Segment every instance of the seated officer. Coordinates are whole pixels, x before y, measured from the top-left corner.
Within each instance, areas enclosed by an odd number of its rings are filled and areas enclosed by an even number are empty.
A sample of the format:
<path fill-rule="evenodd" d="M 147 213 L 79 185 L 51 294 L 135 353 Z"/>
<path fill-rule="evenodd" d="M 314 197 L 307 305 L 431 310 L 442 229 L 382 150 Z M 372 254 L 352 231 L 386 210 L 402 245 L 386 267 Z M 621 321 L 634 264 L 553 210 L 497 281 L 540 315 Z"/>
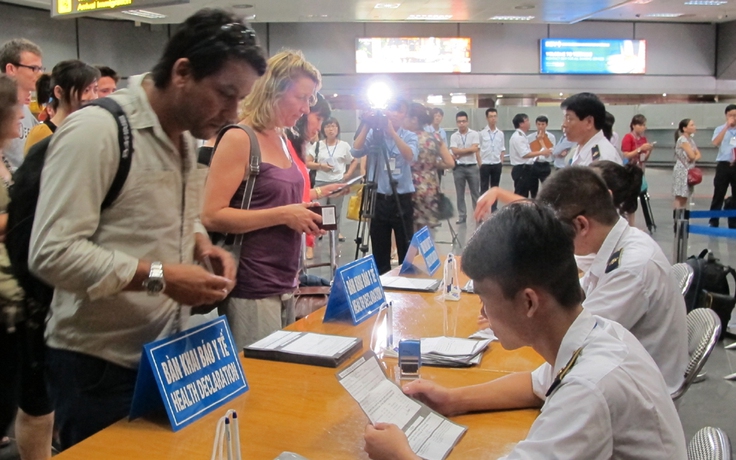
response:
<path fill-rule="evenodd" d="M 547 362 L 532 372 L 517 372 L 483 384 L 451 389 L 423 380 L 412 381 L 403 388 L 404 392 L 423 401 L 446 416 L 468 412 L 541 407 L 541 413 L 532 425 L 527 438 L 516 445 L 507 459 L 571 458 L 588 460 L 618 458 L 687 459 L 682 426 L 666 385 L 655 363 L 634 336 L 618 323 L 592 314 L 581 306 L 582 297 L 573 252 L 573 238 L 569 227 L 556 218 L 552 210 L 534 203 L 512 203 L 481 226 L 464 251 L 462 267 L 474 282 L 474 288 L 482 300 L 484 311 L 502 345 L 509 350 L 531 345 Z M 365 428 L 366 451 L 372 459 L 416 459 L 403 432 L 396 425 L 379 424 Z"/>
<path fill-rule="evenodd" d="M 643 232 L 628 225 L 627 221 L 619 216 L 606 183 L 593 169 L 585 167 L 571 167 L 555 172 L 544 184 L 536 200 L 552 207 L 560 219 L 575 229 L 575 252 L 579 269 L 584 273 L 581 282 L 585 293 L 584 308 L 592 313 L 618 322 L 636 336 L 660 368 L 671 394 L 681 385 L 688 362 L 686 312 L 683 298 L 671 266 L 658 244 Z M 497 188 L 490 190 L 479 200 L 475 219 L 485 215 L 497 198 L 506 203 L 522 198 Z"/>

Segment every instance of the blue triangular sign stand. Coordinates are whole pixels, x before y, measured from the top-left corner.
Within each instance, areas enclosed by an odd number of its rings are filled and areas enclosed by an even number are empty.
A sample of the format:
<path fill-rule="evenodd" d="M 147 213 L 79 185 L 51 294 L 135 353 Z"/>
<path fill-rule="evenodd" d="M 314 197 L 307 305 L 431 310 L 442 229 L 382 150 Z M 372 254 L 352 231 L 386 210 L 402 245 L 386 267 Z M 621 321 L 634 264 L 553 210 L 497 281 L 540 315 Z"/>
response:
<path fill-rule="evenodd" d="M 354 325 L 358 324 L 377 313 L 386 301 L 383 289 L 373 256 L 369 255 L 337 269 L 323 320 L 324 322 L 352 320 Z"/>
<path fill-rule="evenodd" d="M 441 265 L 438 254 L 430 233 L 429 228 L 425 226 L 413 235 L 410 245 L 399 272 L 400 275 L 411 274 L 427 274 L 431 277 L 438 270 Z M 420 268 L 414 262 L 419 254 L 423 260 L 425 269 Z"/>

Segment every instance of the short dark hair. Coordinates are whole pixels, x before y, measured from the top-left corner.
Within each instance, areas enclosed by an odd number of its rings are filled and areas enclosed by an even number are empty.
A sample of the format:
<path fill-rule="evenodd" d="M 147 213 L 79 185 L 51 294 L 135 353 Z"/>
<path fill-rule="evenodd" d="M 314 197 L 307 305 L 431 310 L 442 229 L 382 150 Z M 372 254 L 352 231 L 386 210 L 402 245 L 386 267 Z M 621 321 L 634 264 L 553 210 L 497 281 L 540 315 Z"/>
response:
<path fill-rule="evenodd" d="M 434 115 L 438 113 L 442 115 L 444 118 L 444 111 L 440 108 L 438 107 L 434 107 L 436 108 L 431 109 L 431 114 L 433 118 L 434 116 Z"/>
<path fill-rule="evenodd" d="M 410 119 L 416 117 L 421 128 L 427 125 L 431 124 L 433 117 L 430 112 L 425 106 L 421 104 L 416 102 L 412 102 L 409 106 L 407 115 Z"/>
<path fill-rule="evenodd" d="M 637 201 L 641 190 L 643 176 L 643 172 L 641 168 L 632 163 L 622 166 L 614 162 L 605 160 L 593 162 L 590 166 L 600 174 L 604 181 L 607 187 L 611 192 L 614 205 L 620 214 L 632 214 L 636 212 L 638 205 Z"/>
<path fill-rule="evenodd" d="M 541 122 L 547 124 L 549 124 L 549 120 L 547 116 L 543 115 L 541 115 L 537 117 L 535 121 L 537 123 Z"/>
<path fill-rule="evenodd" d="M 512 120 L 513 125 L 515 129 L 518 129 L 521 124 L 525 122 L 529 118 L 527 114 L 523 113 L 519 113 L 514 116 Z"/>
<path fill-rule="evenodd" d="M 80 98 L 84 90 L 100 78 L 100 72 L 94 67 L 79 60 L 67 60 L 57 63 L 52 70 L 50 82 L 49 83 L 52 105 L 54 109 L 58 108 L 60 103 L 70 104 L 74 98 Z M 60 100 L 55 96 L 54 89 L 58 85 L 62 91 L 62 99 Z"/>
<path fill-rule="evenodd" d="M 294 150 L 302 161 L 305 161 L 306 155 L 304 148 L 305 143 L 310 140 L 307 137 L 308 114 L 305 114 L 298 120 L 293 128 L 285 130 L 287 137 L 291 142 Z M 310 107 L 310 113 L 318 113 L 323 120 L 329 118 L 331 114 L 331 108 L 328 102 L 321 93 L 316 93 L 316 103 Z"/>
<path fill-rule="evenodd" d="M 188 18 L 168 42 L 162 56 L 151 72 L 157 88 L 165 88 L 169 84 L 173 67 L 177 60 L 184 58 L 189 60 L 194 78 L 199 80 L 216 73 L 231 59 L 243 61 L 249 64 L 260 75 L 264 75 L 266 68 L 266 61 L 263 51 L 256 43 L 255 33 L 235 16 L 223 10 L 217 9 L 203 9 Z"/>
<path fill-rule="evenodd" d="M 611 141 L 613 135 L 613 127 L 615 123 L 615 119 L 614 115 L 607 111 L 606 110 L 604 125 L 602 129 L 605 138 Z"/>
<path fill-rule="evenodd" d="M 630 124 L 630 130 L 634 131 L 633 130 L 634 125 L 645 125 L 647 121 L 646 117 L 642 114 L 637 114 L 632 117 Z"/>
<path fill-rule="evenodd" d="M 496 113 L 498 112 L 496 108 L 487 108 L 485 111 L 485 116 L 487 117 L 489 113 Z"/>
<path fill-rule="evenodd" d="M 582 120 L 589 116 L 593 117 L 594 125 L 597 130 L 602 130 L 605 122 L 605 115 L 606 111 L 605 106 L 601 100 L 593 93 L 585 92 L 570 96 L 561 103 L 561 109 L 572 111 L 576 115 L 578 119 Z"/>
<path fill-rule="evenodd" d="M 0 50 L 0 72 L 5 74 L 6 70 L 7 64 L 11 64 L 15 65 L 20 64 L 20 61 L 22 52 L 29 52 L 38 56 L 42 56 L 42 52 L 39 46 L 29 40 L 22 38 L 13 39 L 3 44 Z"/>
<path fill-rule="evenodd" d="M 111 68 L 107 66 L 101 65 L 96 65 L 95 67 L 99 70 L 100 74 L 100 78 L 107 77 L 112 78 L 116 84 L 119 82 L 120 78 L 117 72 Z"/>
<path fill-rule="evenodd" d="M 578 271 L 574 256 L 574 235 L 570 227 L 561 223 L 550 208 L 530 201 L 523 201 L 510 204 L 492 216 L 487 222 L 483 223 L 468 243 L 462 257 L 462 269 L 474 281 L 491 280 L 499 285 L 507 299 L 511 299 L 520 291 L 527 288 L 539 288 L 549 293 L 562 307 L 573 308 L 580 305 L 583 297 L 578 277 Z"/>
<path fill-rule="evenodd" d="M 466 117 L 464 118 L 469 119 L 468 114 L 464 111 L 459 111 L 458 113 L 457 111 L 456 117 L 455 115 L 456 120 L 461 117 Z"/>
<path fill-rule="evenodd" d="M 588 167 L 573 166 L 561 169 L 547 179 L 537 197 L 538 201 L 553 208 L 561 221 L 571 223 L 574 218 L 581 215 L 606 225 L 614 225 L 619 217 L 607 184 L 594 170 Z"/>
<path fill-rule="evenodd" d="M 15 121 L 15 113 L 18 103 L 18 86 L 16 81 L 7 75 L 0 74 L 0 133 L 4 133 L 8 131 L 5 128 L 7 124 Z M 0 139 L 0 146 L 8 139 Z"/>
<path fill-rule="evenodd" d="M 45 73 L 40 75 L 36 82 L 36 99 L 40 108 L 52 102 L 51 100 L 53 95 L 52 93 L 51 80 L 51 74 Z"/>
<path fill-rule="evenodd" d="M 726 114 L 731 111 L 734 110 L 736 110 L 736 104 L 730 104 L 725 108 L 725 112 L 724 113 Z"/>
<path fill-rule="evenodd" d="M 321 135 L 326 138 L 325 132 L 324 132 L 326 127 L 331 124 L 333 124 L 337 126 L 338 131 L 337 135 L 339 136 L 341 132 L 341 127 L 339 122 L 336 118 L 332 117 L 329 117 L 323 121 L 322 126 L 320 130 Z"/>

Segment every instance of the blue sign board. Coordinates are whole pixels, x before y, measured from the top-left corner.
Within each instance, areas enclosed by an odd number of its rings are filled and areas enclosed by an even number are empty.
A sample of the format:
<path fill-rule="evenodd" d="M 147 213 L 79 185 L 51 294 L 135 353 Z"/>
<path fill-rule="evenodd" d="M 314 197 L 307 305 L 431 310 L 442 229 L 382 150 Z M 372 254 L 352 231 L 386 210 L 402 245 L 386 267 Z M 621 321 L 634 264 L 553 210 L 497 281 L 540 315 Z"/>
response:
<path fill-rule="evenodd" d="M 431 276 L 435 273 L 440 266 L 440 260 L 435 245 L 433 241 L 428 227 L 425 226 L 414 234 L 411 241 L 410 246 L 405 257 L 400 270 L 400 274 L 413 274 L 424 273 L 424 270 L 422 270 L 414 264 L 414 259 L 420 254 L 424 261 L 424 265 L 427 273 Z"/>
<path fill-rule="evenodd" d="M 237 350 L 225 317 L 221 316 L 209 322 L 144 346 L 130 414 L 131 419 L 137 418 L 163 402 L 173 430 L 177 431 L 248 390 L 248 385 L 239 359 Z"/>
<path fill-rule="evenodd" d="M 386 303 L 384 291 L 379 278 L 379 274 L 373 256 L 369 255 L 363 258 L 347 264 L 337 269 L 331 290 L 323 322 L 351 319 L 355 326 L 379 311 L 382 305 Z"/>
<path fill-rule="evenodd" d="M 541 39 L 540 44 L 540 71 L 544 74 L 644 74 L 646 69 L 646 40 L 605 39 Z"/>

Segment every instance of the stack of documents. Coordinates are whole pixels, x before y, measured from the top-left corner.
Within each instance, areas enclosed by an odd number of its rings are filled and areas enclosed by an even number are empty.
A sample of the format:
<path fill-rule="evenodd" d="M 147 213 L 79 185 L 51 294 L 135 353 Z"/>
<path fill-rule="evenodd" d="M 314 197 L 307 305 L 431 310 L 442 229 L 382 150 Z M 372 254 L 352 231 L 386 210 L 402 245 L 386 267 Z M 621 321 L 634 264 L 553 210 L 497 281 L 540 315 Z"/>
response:
<path fill-rule="evenodd" d="M 362 339 L 358 338 L 338 336 L 304 332 L 294 332 L 279 330 L 243 349 L 245 357 L 330 367 L 337 367 L 362 348 Z"/>
<path fill-rule="evenodd" d="M 358 403 L 372 424 L 381 422 L 395 424 L 406 434 L 412 451 L 423 459 L 430 460 L 444 460 L 466 431 L 466 427 L 452 422 L 420 402 L 406 396 L 398 386 L 387 378 L 379 361 L 372 351 L 368 351 L 344 370 L 338 373 L 337 377 L 340 383 Z"/>
<path fill-rule="evenodd" d="M 471 339 L 444 337 L 422 338 L 421 341 L 422 365 L 441 367 L 467 367 L 479 364 L 482 358 L 482 355 L 489 345 L 492 339 L 475 340 Z M 384 355 L 397 357 L 398 355 L 395 350 L 387 350 Z"/>
<path fill-rule="evenodd" d="M 383 275 L 379 278 L 384 289 L 416 291 L 425 292 L 433 292 L 437 290 L 441 281 L 442 280 L 423 278 L 411 278 L 396 276 Z"/>

